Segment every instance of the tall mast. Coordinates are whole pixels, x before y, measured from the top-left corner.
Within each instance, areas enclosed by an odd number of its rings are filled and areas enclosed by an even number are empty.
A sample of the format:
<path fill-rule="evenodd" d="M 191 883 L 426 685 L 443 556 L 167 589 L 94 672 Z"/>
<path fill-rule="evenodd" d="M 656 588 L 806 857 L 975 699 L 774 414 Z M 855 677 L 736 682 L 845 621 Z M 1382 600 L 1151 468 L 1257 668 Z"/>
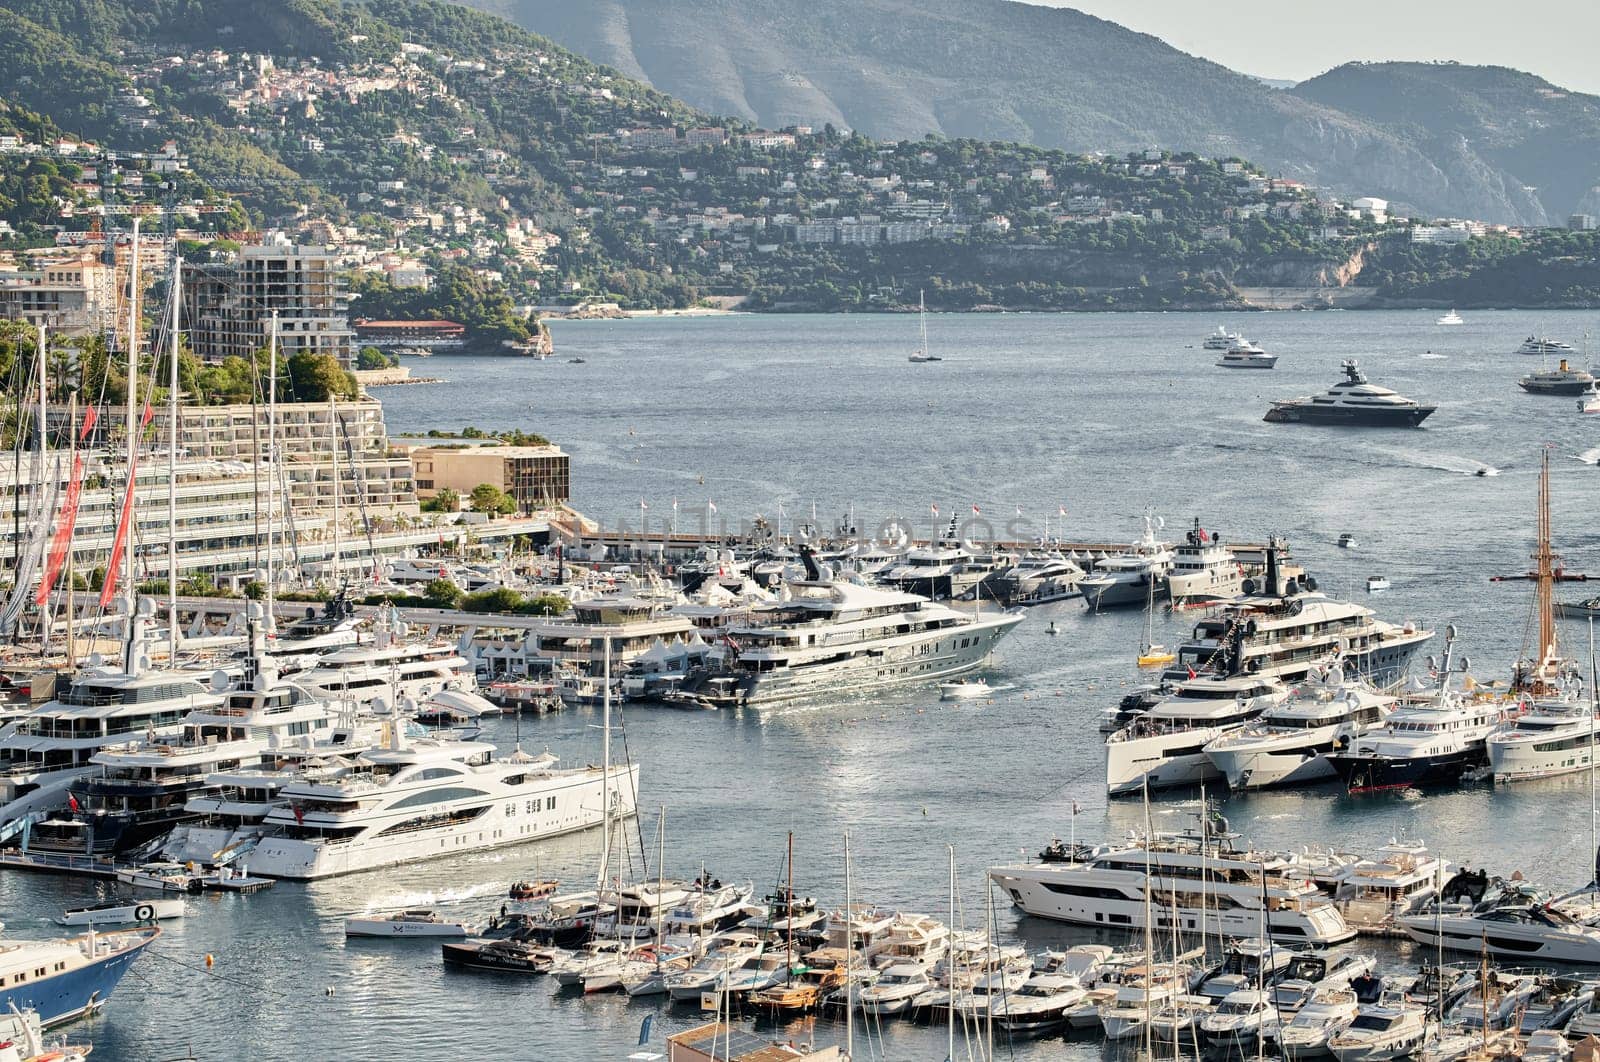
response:
<path fill-rule="evenodd" d="M 949 885 L 949 917 L 950 935 L 948 939 L 946 957 L 946 980 L 948 989 L 947 1008 L 947 1062 L 954 1062 L 955 996 L 957 982 L 955 968 L 956 905 L 955 897 L 956 887 L 954 851 L 953 844 L 947 844 Z"/>
<path fill-rule="evenodd" d="M 602 753 L 603 843 L 597 882 L 597 902 L 599 901 L 606 881 L 611 840 L 611 812 L 612 808 L 610 754 L 611 730 L 610 635 L 603 638 L 604 650 L 603 673 L 603 749 Z"/>
<path fill-rule="evenodd" d="M 274 614 L 274 560 L 278 465 L 276 447 L 276 409 L 279 326 L 277 311 L 272 311 L 269 350 L 268 436 L 267 453 L 269 462 L 268 487 L 265 600 L 266 604 L 265 631 L 270 634 L 275 629 Z"/>
<path fill-rule="evenodd" d="M 172 303 L 169 368 L 168 433 L 169 454 L 167 483 L 168 531 L 169 665 L 176 666 L 178 647 L 178 620 L 177 587 L 178 574 L 176 532 L 176 471 L 179 437 L 178 420 L 179 414 L 178 391 L 179 384 L 180 310 L 182 287 L 182 257 L 174 257 L 171 297 Z"/>
<path fill-rule="evenodd" d="M 1549 451 L 1543 453 L 1538 496 L 1538 542 L 1533 558 L 1535 562 L 1536 605 L 1539 623 L 1539 658 L 1535 666 L 1542 672 L 1546 665 L 1556 658 L 1556 636 L 1553 615 L 1553 577 L 1557 558 L 1552 549 L 1549 482 Z"/>
<path fill-rule="evenodd" d="M 74 571 L 75 544 L 69 539 L 66 555 L 66 612 L 67 620 L 66 643 L 66 667 L 69 672 L 76 669 L 75 614 Z M 67 436 L 69 449 L 69 467 L 76 468 L 78 432 L 77 419 L 77 390 L 72 390 L 70 399 Z"/>
<path fill-rule="evenodd" d="M 793 923 L 794 919 L 793 902 L 793 883 L 794 879 L 793 856 L 793 830 L 788 831 L 787 846 L 788 881 L 786 892 L 786 983 L 792 981 L 793 969 Z"/>
<path fill-rule="evenodd" d="M 339 459 L 340 437 L 340 424 L 335 397 L 329 393 L 330 423 L 333 438 L 331 450 L 332 461 L 333 497 L 333 581 L 335 590 L 339 584 L 341 565 L 341 544 L 340 531 L 341 509 L 341 485 Z"/>
<path fill-rule="evenodd" d="M 128 468 L 129 482 L 128 505 L 134 504 L 136 496 L 136 459 L 138 446 L 139 414 L 137 399 L 140 302 L 139 279 L 139 244 L 140 218 L 136 214 L 132 220 L 132 231 L 130 249 L 130 304 L 127 361 L 126 429 L 128 451 Z M 125 557 L 121 567 L 124 584 L 125 617 L 130 631 L 136 602 L 136 587 L 132 559 Z M 132 671 L 132 650 L 130 641 L 128 666 L 124 670 Z"/>
<path fill-rule="evenodd" d="M 851 905 L 851 870 L 848 828 L 844 834 L 845 894 L 845 908 L 844 913 L 845 937 L 846 1021 L 846 1057 L 851 1059 L 855 1058 L 853 1041 L 854 1023 L 854 973 L 852 967 L 853 937 L 853 913 Z"/>

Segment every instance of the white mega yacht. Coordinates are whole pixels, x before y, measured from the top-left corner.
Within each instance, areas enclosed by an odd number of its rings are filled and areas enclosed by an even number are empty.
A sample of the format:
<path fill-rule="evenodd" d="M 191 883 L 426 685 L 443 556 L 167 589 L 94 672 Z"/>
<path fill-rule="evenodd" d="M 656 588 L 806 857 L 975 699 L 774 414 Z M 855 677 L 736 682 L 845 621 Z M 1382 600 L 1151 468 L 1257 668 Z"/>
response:
<path fill-rule="evenodd" d="M 1384 695 L 1364 683 L 1347 681 L 1341 669 L 1333 666 L 1319 678 L 1306 680 L 1283 702 L 1268 708 L 1252 723 L 1213 740 L 1204 746 L 1204 753 L 1233 790 L 1314 783 L 1337 776 L 1326 756 L 1340 740 L 1349 741 L 1382 718 L 1395 704 L 1395 697 Z"/>
<path fill-rule="evenodd" d="M 1109 795 L 1134 795 L 1147 786 L 1152 789 L 1193 786 L 1218 777 L 1219 772 L 1203 750 L 1208 744 L 1238 729 L 1290 696 L 1287 687 L 1273 678 L 1249 674 L 1227 675 L 1205 674 L 1176 681 L 1171 692 L 1142 715 L 1107 737 L 1105 744 L 1107 790 Z"/>
<path fill-rule="evenodd" d="M 224 699 L 196 673 L 184 671 L 154 671 L 147 669 L 149 620 L 154 608 L 147 602 L 136 609 L 128 628 L 125 670 L 92 665 L 37 710 L 0 728 L 0 836 L 25 828 L 46 813 L 68 805 L 68 787 L 94 769 L 91 758 L 104 747 L 137 739 L 175 735 L 190 712 L 219 707 Z"/>
<path fill-rule="evenodd" d="M 985 611 L 976 603 L 970 613 L 911 594 L 835 580 L 806 553 L 807 578 L 786 583 L 783 600 L 754 609 L 755 622 L 728 627 L 722 648 L 707 667 L 690 672 L 671 699 L 712 707 L 756 707 L 824 692 L 834 695 L 912 682 L 932 682 L 977 669 L 1001 639 L 1024 618 L 1019 611 Z"/>
<path fill-rule="evenodd" d="M 1291 856 L 1242 848 L 1221 820 L 1216 831 L 1135 836 L 1122 843 L 1100 847 L 1083 860 L 990 867 L 988 874 L 1023 912 L 1039 917 L 1104 928 L 1144 929 L 1147 905 L 1157 917 L 1157 930 L 1165 932 L 1175 920 L 1180 931 L 1256 940 L 1264 932 L 1273 939 L 1303 945 L 1334 945 L 1355 936 L 1333 904 L 1312 883 L 1293 874 L 1295 863 Z"/>
<path fill-rule="evenodd" d="M 609 781 L 600 767 L 558 768 L 554 756 L 494 758 L 494 747 L 484 742 L 407 738 L 402 720 L 389 720 L 385 746 L 362 754 L 350 771 L 329 779 L 308 778 L 285 785 L 279 793 L 287 805 L 268 812 L 266 823 L 274 831 L 262 839 L 250 859 L 251 871 L 273 877 L 308 880 L 539 839 L 601 825 L 609 808 L 612 817 L 634 814 L 638 775 L 637 764 L 612 765 Z"/>
<path fill-rule="evenodd" d="M 1486 752 L 1491 773 L 1496 782 L 1531 780 L 1588 770 L 1600 744 L 1600 720 L 1596 720 L 1596 706 L 1585 699 L 1568 702 L 1535 702 L 1531 711 L 1513 718 L 1486 737 Z"/>
<path fill-rule="evenodd" d="M 1189 640 L 1180 644 L 1167 676 L 1181 679 L 1191 672 L 1228 674 L 1249 673 L 1293 682 L 1337 657 L 1347 674 L 1359 675 L 1378 685 L 1388 685 L 1403 674 L 1414 655 L 1435 633 L 1411 624 L 1394 624 L 1377 619 L 1371 609 L 1349 602 L 1334 601 L 1319 593 L 1314 576 L 1284 576 L 1281 563 L 1282 543 L 1275 540 L 1267 546 L 1264 575 L 1244 580 L 1243 597 L 1197 623 Z"/>
<path fill-rule="evenodd" d="M 403 627 L 380 627 L 372 643 L 331 650 L 317 657 L 313 668 L 295 674 L 295 683 L 315 696 L 331 701 L 350 701 L 358 706 L 395 708 L 406 701 L 423 701 L 435 694 L 450 689 L 474 694 L 478 689 L 474 665 L 448 643 L 406 641 Z"/>

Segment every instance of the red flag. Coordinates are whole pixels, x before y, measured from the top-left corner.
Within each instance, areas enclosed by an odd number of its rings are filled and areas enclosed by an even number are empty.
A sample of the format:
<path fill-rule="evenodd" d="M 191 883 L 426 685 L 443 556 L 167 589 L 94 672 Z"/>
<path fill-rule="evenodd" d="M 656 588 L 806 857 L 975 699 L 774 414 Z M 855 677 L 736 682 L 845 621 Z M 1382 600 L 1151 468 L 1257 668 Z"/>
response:
<path fill-rule="evenodd" d="M 974 515 L 982 514 L 980 508 L 977 504 L 973 504 L 971 508 Z"/>
<path fill-rule="evenodd" d="M 1191 681 L 1197 677 L 1197 673 L 1192 666 L 1187 667 L 1187 676 Z"/>
<path fill-rule="evenodd" d="M 74 812 L 78 812 L 80 809 L 80 804 L 74 795 L 69 792 L 68 797 L 68 804 L 70 809 Z"/>
<path fill-rule="evenodd" d="M 91 405 L 86 408 L 81 429 L 80 427 L 79 438 L 80 442 L 87 439 L 98 419 L 97 407 Z"/>
<path fill-rule="evenodd" d="M 45 570 L 35 596 L 35 605 L 45 605 L 63 566 L 72 541 L 81 495 L 82 474 L 83 466 L 81 454 L 75 454 L 67 493 L 62 505 L 59 521 L 52 542 Z"/>
<path fill-rule="evenodd" d="M 296 803 L 291 805 L 292 811 L 296 819 L 297 823 L 303 825 L 305 815 L 302 806 Z"/>
<path fill-rule="evenodd" d="M 1209 541 L 1207 533 L 1202 527 L 1198 531 L 1199 542 L 1203 544 Z"/>
<path fill-rule="evenodd" d="M 147 397 L 141 416 L 141 428 L 146 427 L 150 424 L 153 419 L 153 409 Z"/>

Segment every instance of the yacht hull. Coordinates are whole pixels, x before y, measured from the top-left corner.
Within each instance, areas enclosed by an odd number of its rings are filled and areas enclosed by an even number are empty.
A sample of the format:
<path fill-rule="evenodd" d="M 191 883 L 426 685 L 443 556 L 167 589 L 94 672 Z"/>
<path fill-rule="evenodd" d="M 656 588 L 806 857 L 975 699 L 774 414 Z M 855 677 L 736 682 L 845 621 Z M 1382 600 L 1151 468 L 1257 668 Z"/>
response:
<path fill-rule="evenodd" d="M 828 662 L 761 672 L 711 672 L 685 682 L 677 698 L 714 707 L 757 708 L 816 695 L 858 692 L 904 684 L 934 682 L 977 670 L 1007 633 L 1023 619 L 1022 615 L 986 616 L 968 625 L 943 629 L 921 638 L 907 640 L 878 649 L 864 649 Z"/>
<path fill-rule="evenodd" d="M 1207 756 L 1232 791 L 1317 783 L 1333 779 L 1338 775 L 1326 756 L 1332 749 L 1332 739 L 1321 742 L 1300 742 L 1291 747 L 1242 746 L 1207 750 Z"/>
<path fill-rule="evenodd" d="M 1383 409 L 1318 408 L 1309 404 L 1299 405 L 1280 404 L 1273 407 L 1263 419 L 1268 422 L 1281 423 L 1299 423 L 1328 426 L 1407 428 L 1416 428 L 1434 412 L 1435 406 L 1405 407 L 1391 410 Z"/>
<path fill-rule="evenodd" d="M 0 992 L 0 1011 L 7 1012 L 35 1009 L 44 1028 L 75 1019 L 91 1012 L 103 1005 L 134 962 L 159 934 L 152 930 L 143 942 L 58 974 L 25 982 Z"/>
<path fill-rule="evenodd" d="M 1483 764 L 1485 760 L 1482 748 L 1457 750 L 1432 756 L 1399 758 L 1332 753 L 1328 760 L 1349 793 L 1357 793 L 1456 784 L 1467 770 Z"/>
<path fill-rule="evenodd" d="M 1579 965 L 1600 965 L 1600 941 L 1584 935 L 1561 933 L 1557 927 L 1541 927 L 1451 916 L 1437 919 L 1432 914 L 1420 913 L 1401 917 L 1398 922 L 1411 939 L 1427 946 L 1477 954 L 1486 950 L 1491 956 Z"/>
<path fill-rule="evenodd" d="M 557 810 L 507 817 L 505 807 L 534 798 L 532 791 L 488 802 L 483 813 L 469 821 L 385 835 L 377 825 L 368 835 L 342 843 L 282 836 L 266 836 L 248 859 L 252 873 L 291 880 L 312 880 L 434 858 L 457 857 L 474 851 L 530 842 L 592 828 L 602 823 L 604 787 L 598 771 L 592 777 L 549 790 L 559 796 Z M 633 816 L 638 782 L 638 766 L 613 768 L 614 815 Z"/>
<path fill-rule="evenodd" d="M 1147 785 L 1151 789 L 1174 788 L 1195 786 L 1221 778 L 1221 773 L 1204 751 L 1204 746 L 1226 732 L 1223 728 L 1212 727 L 1106 742 L 1106 782 L 1108 795 L 1119 796 L 1138 795 Z"/>
<path fill-rule="evenodd" d="M 1531 741 L 1505 742 L 1488 741 L 1488 760 L 1494 782 L 1526 781 L 1558 776 L 1588 770 L 1591 762 L 1589 739 L 1586 730 L 1575 745 L 1567 745 L 1571 738 L 1540 742 Z M 1551 744 L 1567 746 L 1540 750 L 1540 746 Z"/>
<path fill-rule="evenodd" d="M 1092 577 L 1080 582 L 1078 588 L 1089 611 L 1146 605 L 1151 597 L 1147 578 L 1134 578 L 1096 579 Z M 1160 577 L 1155 588 L 1154 599 L 1159 601 L 1168 599 L 1166 579 Z"/>

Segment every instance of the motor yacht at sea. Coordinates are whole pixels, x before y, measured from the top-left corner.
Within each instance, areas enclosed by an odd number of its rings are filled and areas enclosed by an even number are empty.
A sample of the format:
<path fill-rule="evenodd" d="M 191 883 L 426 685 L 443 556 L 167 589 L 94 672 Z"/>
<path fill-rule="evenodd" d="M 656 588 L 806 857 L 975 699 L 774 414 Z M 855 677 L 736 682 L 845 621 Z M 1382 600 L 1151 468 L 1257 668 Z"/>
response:
<path fill-rule="evenodd" d="M 729 627 L 720 650 L 706 667 L 691 671 L 671 700 L 708 707 L 756 707 L 819 693 L 840 694 L 912 682 L 931 682 L 977 669 L 1001 639 L 1023 619 L 1020 611 L 985 610 L 976 602 L 969 613 L 910 594 L 835 580 L 806 553 L 807 578 L 786 583 L 786 599 L 753 610 L 759 618 L 750 625 Z"/>
<path fill-rule="evenodd" d="M 1264 419 L 1269 422 L 1300 423 L 1328 425 L 1378 427 L 1417 427 L 1438 407 L 1424 405 L 1386 388 L 1371 384 L 1359 368 L 1356 359 L 1348 359 L 1341 363 L 1345 378 L 1323 394 L 1274 402 Z"/>
<path fill-rule="evenodd" d="M 1267 708 L 1257 720 L 1207 743 L 1203 752 L 1233 790 L 1317 783 L 1337 776 L 1326 756 L 1341 742 L 1351 741 L 1367 727 L 1378 722 L 1395 704 L 1395 697 L 1383 694 L 1364 683 L 1347 681 L 1342 669 L 1335 666 L 1298 684 L 1285 701 Z"/>
<path fill-rule="evenodd" d="M 1529 335 L 1513 353 L 1523 355 L 1554 356 L 1562 357 L 1569 356 L 1574 353 L 1574 349 L 1570 344 L 1545 337 Z"/>
<path fill-rule="evenodd" d="M 349 771 L 330 779 L 309 778 L 286 785 L 280 794 L 287 805 L 270 811 L 265 822 L 274 831 L 262 839 L 250 859 L 251 872 L 282 878 L 313 879 L 540 839 L 597 826 L 604 820 L 609 797 L 612 817 L 632 815 L 636 806 L 638 765 L 612 765 L 609 781 L 599 767 L 560 769 L 554 756 L 532 757 L 517 753 L 499 760 L 488 743 L 440 738 L 409 739 L 402 721 L 389 721 L 384 747 L 363 754 Z"/>
<path fill-rule="evenodd" d="M 1159 915 L 1159 928 L 1254 939 L 1261 935 L 1264 909 L 1268 937 L 1303 945 L 1334 945 L 1356 935 L 1333 905 L 1309 880 L 1295 876 L 1294 857 L 1240 847 L 1237 838 L 1219 818 L 1215 832 L 1205 829 L 1131 837 L 1123 843 L 1098 847 L 1083 859 L 992 867 L 988 874 L 1026 914 L 1082 925 L 1136 930 L 1144 928 L 1147 906 Z"/>

